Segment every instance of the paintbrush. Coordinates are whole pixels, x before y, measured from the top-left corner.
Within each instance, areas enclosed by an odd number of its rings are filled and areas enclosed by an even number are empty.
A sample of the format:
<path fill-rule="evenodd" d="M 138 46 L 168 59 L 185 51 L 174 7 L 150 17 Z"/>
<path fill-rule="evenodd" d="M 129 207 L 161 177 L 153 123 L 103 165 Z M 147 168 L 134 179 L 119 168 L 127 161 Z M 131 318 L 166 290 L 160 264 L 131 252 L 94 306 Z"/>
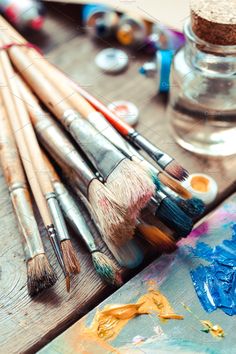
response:
<path fill-rule="evenodd" d="M 37 178 L 35 171 L 32 167 L 31 157 L 28 150 L 24 137 L 23 133 L 22 128 L 19 123 L 18 116 L 18 111 L 17 111 L 14 103 L 13 96 L 19 97 L 19 93 L 16 90 L 16 86 L 12 84 L 11 80 L 7 81 L 7 77 L 5 77 L 5 72 L 1 69 L 4 68 L 10 70 L 12 69 L 9 60 L 5 51 L 1 51 L 0 54 L 0 72 L 3 84 L 1 88 L 1 92 L 3 100 L 14 135 L 16 142 L 27 177 L 37 205 L 44 223 L 49 238 L 59 263 L 64 273 L 66 280 L 67 290 L 69 290 L 70 284 L 69 278 L 66 273 L 62 256 L 61 251 L 57 239 L 56 231 L 54 227 L 50 213 L 49 213 L 47 204 L 43 195 L 39 184 Z M 11 85 L 11 90 L 8 89 L 8 81 Z M 11 74 L 10 77 L 12 78 L 15 76 Z"/>
<path fill-rule="evenodd" d="M 125 210 L 122 206 L 117 203 L 112 194 L 96 177 L 92 171 L 87 165 L 72 143 L 58 124 L 46 114 L 40 106 L 37 100 L 20 78 L 18 78 L 22 94 L 29 110 L 32 122 L 41 142 L 48 151 L 62 168 L 66 165 L 70 170 L 74 171 L 78 179 L 78 185 L 84 196 L 89 200 L 97 220 L 101 227 L 103 233 L 115 244 L 121 245 L 133 236 L 135 226 L 126 221 Z"/>
<path fill-rule="evenodd" d="M 140 210 L 145 206 L 153 193 L 154 186 L 146 170 L 147 169 L 139 169 L 140 161 L 136 164 L 137 158 L 135 164 L 124 158 L 124 156 L 130 158 L 125 145 L 124 150 L 120 149 L 123 154 L 123 162 L 121 154 L 120 155 L 117 164 L 123 164 L 125 169 L 122 169 L 121 165 L 116 168 L 113 167 L 112 175 L 107 178 L 107 171 L 105 174 L 106 183 L 108 188 L 115 192 L 119 201 L 125 205 L 130 205 L 129 209 L 134 216 L 134 218 L 138 215 Z M 50 64 L 48 65 L 46 60 L 41 57 L 41 60 L 35 60 L 35 56 L 30 55 L 31 60 L 34 60 L 34 63 L 48 80 L 59 90 L 60 94 L 66 97 L 71 106 L 75 111 L 80 113 L 82 117 L 86 118 L 94 127 L 114 145 L 116 146 L 115 141 L 119 140 L 119 135 L 106 120 L 102 121 L 102 116 L 99 120 L 96 114 L 99 114 L 82 96 L 77 93 L 70 95 L 68 93 L 71 88 L 67 81 L 58 81 L 57 76 L 53 71 L 51 72 Z M 104 178 L 104 166 L 101 173 L 101 169 L 100 172 Z M 127 180 L 132 179 L 132 183 L 127 183 Z M 121 137 L 121 141 L 125 144 L 124 140 Z M 111 143 L 108 147 L 111 151 Z M 106 140 L 100 138 L 101 142 Z M 100 140 L 98 135 L 96 140 Z M 123 178 L 123 182 L 121 179 L 121 174 Z M 93 132 L 97 133 L 94 129 Z"/>
<path fill-rule="evenodd" d="M 159 197 L 159 203 L 155 214 L 159 216 L 162 221 L 168 226 L 170 226 L 175 229 L 176 233 L 185 236 L 189 233 L 192 228 L 192 223 L 185 213 L 182 212 L 175 203 L 174 203 L 168 198 L 163 194 L 161 202 Z M 59 140 L 59 136 L 62 137 L 62 132 L 59 133 L 59 127 L 54 124 L 54 134 L 52 134 L 46 138 L 46 130 L 49 132 L 48 128 L 44 130 L 44 134 L 40 134 L 41 140 L 44 142 L 45 146 L 49 144 L 49 142 L 55 140 L 58 144 Z M 61 140 L 60 145 L 69 147 L 69 142 L 64 142 L 63 145 Z M 68 149 L 72 158 L 73 147 L 72 146 Z M 52 147 L 52 143 L 49 150 L 52 154 L 53 145 Z M 56 138 L 55 128 L 58 132 L 58 137 Z M 29 110 L 33 106 L 32 102 L 29 106 Z M 28 98 L 24 96 L 26 101 L 30 102 Z M 58 158 L 57 156 L 56 160 L 61 164 Z M 53 121 L 51 121 L 50 125 L 53 126 Z M 39 127 L 38 129 L 36 125 L 36 129 L 39 133 Z M 43 118 L 48 120 L 50 118 Z M 57 152 L 60 147 L 58 146 Z M 73 158 L 74 162 L 76 160 Z M 37 118 L 38 120 L 39 114 Z M 55 153 L 53 156 L 55 157 Z M 44 125 L 45 128 L 45 122 Z M 54 149 L 55 152 L 55 146 Z M 65 148 L 64 151 L 65 154 Z M 52 127 L 51 130 L 52 132 Z M 75 155 L 75 150 L 74 153 Z"/>
<path fill-rule="evenodd" d="M 109 249 L 120 266 L 130 269 L 134 269 L 141 264 L 144 258 L 144 253 L 138 244 L 135 239 L 128 240 L 121 246 L 113 243 L 102 230 L 99 224 L 94 216 L 93 210 L 89 202 L 83 195 L 78 187 L 79 183 L 78 176 L 70 172 L 66 169 L 65 165 L 61 167 L 63 171 L 69 186 L 70 186 L 80 202 L 82 202 L 91 218 L 99 234 Z"/>
<path fill-rule="evenodd" d="M 102 103 L 77 84 L 71 80 L 57 68 L 48 62 L 33 48 L 27 48 L 27 52 L 35 62 L 38 65 L 40 65 L 41 69 L 47 70 L 48 75 L 51 80 L 56 80 L 56 86 L 61 81 L 60 90 L 68 90 L 67 84 L 72 86 L 71 87 L 79 93 L 97 110 L 119 131 L 122 135 L 127 136 L 129 129 L 133 129 L 123 122 L 112 112 Z M 167 186 L 186 199 L 191 197 L 191 195 L 186 189 L 163 173 L 155 170 L 151 169 L 154 174 L 157 173 L 160 180 Z M 12 36 L 12 40 L 14 43 L 16 39 L 20 45 L 27 45 L 27 41 L 5 20 L 0 16 L 0 23 L 2 23 L 10 36 Z M 149 162 L 145 161 L 141 155 L 133 148 L 130 152 L 138 157 L 138 162 L 142 161 L 142 164 L 146 165 L 150 169 L 151 165 Z M 77 101 L 74 94 L 76 92 L 60 91 L 65 93 L 65 96 L 69 98 L 73 102 Z M 98 125 L 95 126 L 100 130 L 103 128 L 99 128 L 100 124 L 96 123 L 100 117 L 92 114 L 89 120 Z M 117 143 L 118 140 L 119 148 L 124 148 L 124 143 L 120 144 L 122 140 L 115 138 L 117 139 L 113 139 L 115 134 L 112 134 L 112 141 Z M 106 137 L 110 137 L 110 133 L 106 133 L 111 129 L 105 129 L 104 132 L 106 135 Z M 122 124 L 124 124 L 124 133 L 118 129 L 119 126 L 122 131 Z M 129 149 L 129 143 L 128 145 L 128 151 Z M 127 143 L 126 146 L 127 149 Z"/>
<path fill-rule="evenodd" d="M 155 196 L 151 201 L 148 206 L 148 210 L 154 215 L 158 217 L 166 226 L 175 232 L 175 239 L 179 239 L 182 237 L 186 237 L 191 231 L 193 227 L 193 222 L 191 218 L 183 211 L 181 209 L 175 202 L 164 193 L 160 190 L 157 190 Z"/>
<path fill-rule="evenodd" d="M 89 102 L 99 111 L 103 114 L 103 115 L 115 128 L 120 134 L 124 136 L 129 140 L 136 146 L 144 151 L 167 173 L 174 178 L 181 181 L 187 178 L 188 174 L 187 170 L 180 165 L 173 157 L 171 157 L 166 153 L 162 151 L 144 137 L 133 128 L 123 121 L 117 116 L 91 95 L 79 86 L 77 86 L 77 91 Z"/>
<path fill-rule="evenodd" d="M 20 230 L 27 268 L 27 282 L 29 295 L 34 296 L 43 290 L 52 286 L 56 283 L 57 277 L 50 265 L 44 249 L 32 208 L 31 200 L 22 166 L 12 133 L 9 123 L 6 117 L 6 112 L 1 104 L 0 113 L 0 155 L 3 172 L 9 191 L 15 213 L 17 217 Z"/>
<path fill-rule="evenodd" d="M 68 231 L 58 203 L 49 177 L 45 167 L 44 161 L 42 157 L 41 151 L 26 108 L 17 84 L 17 79 L 13 70 L 6 55 L 2 59 L 2 63 L 9 87 L 13 94 L 13 100 L 17 111 L 17 115 L 11 117 L 12 125 L 17 126 L 22 130 L 24 140 L 28 149 L 32 164 L 36 174 L 42 192 L 47 202 L 57 232 L 57 236 L 62 251 L 62 255 L 65 267 L 65 270 L 68 275 L 79 273 L 79 261 L 71 243 Z"/>
<path fill-rule="evenodd" d="M 87 93 L 83 95 L 84 90 L 80 91 L 80 87 L 67 77 L 58 69 L 47 61 L 41 56 L 34 49 L 30 50 L 32 60 L 33 59 L 41 59 L 35 61 L 37 66 L 47 75 L 54 84 L 60 83 L 58 87 L 62 94 L 67 95 L 68 99 L 71 103 L 74 109 L 79 110 L 82 105 L 84 107 L 83 114 L 93 125 L 99 131 L 130 159 L 136 162 L 150 174 L 154 183 L 159 180 L 184 198 L 189 199 L 192 197 L 190 192 L 185 189 L 180 183 L 174 180 L 164 173 L 158 170 L 149 162 L 127 141 L 115 130 L 109 121 L 104 117 L 103 112 L 110 112 L 110 114 L 114 115 L 108 108 Z M 87 103 L 84 101 L 78 93 L 80 93 L 87 101 Z M 71 86 L 71 91 L 68 90 L 68 85 Z M 92 106 L 101 111 L 97 112 Z"/>
<path fill-rule="evenodd" d="M 122 280 L 121 275 L 119 270 L 112 260 L 101 251 L 96 244 L 93 236 L 90 230 L 89 226 L 86 222 L 82 213 L 74 199 L 61 181 L 59 177 L 54 168 L 45 154 L 44 156 L 45 160 L 50 176 L 53 186 L 59 202 L 64 214 L 68 222 L 74 230 L 77 235 L 81 238 L 87 247 L 92 257 L 93 264 L 98 275 L 108 283 L 112 285 L 118 286 L 122 285 Z"/>
<path fill-rule="evenodd" d="M 129 215 L 133 215 L 133 220 L 138 215 L 140 210 L 150 199 L 154 191 L 154 186 L 151 179 L 145 171 L 128 159 L 88 122 L 80 118 L 79 114 L 70 108 L 71 106 L 67 100 L 46 78 L 36 67 L 25 53 L 20 47 L 15 46 L 8 49 L 12 60 L 25 79 L 30 85 L 44 103 L 55 115 L 72 135 L 91 162 L 104 178 L 109 189 L 116 194 L 116 198 L 120 204 L 127 207 Z M 132 177 L 133 183 L 126 183 Z"/>

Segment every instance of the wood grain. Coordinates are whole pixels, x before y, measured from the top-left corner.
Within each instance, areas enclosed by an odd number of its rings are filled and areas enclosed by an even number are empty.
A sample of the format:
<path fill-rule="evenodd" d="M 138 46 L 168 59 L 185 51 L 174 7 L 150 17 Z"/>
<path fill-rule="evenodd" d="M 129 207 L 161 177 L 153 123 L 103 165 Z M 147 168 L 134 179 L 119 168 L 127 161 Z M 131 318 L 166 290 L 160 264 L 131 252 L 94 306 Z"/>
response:
<path fill-rule="evenodd" d="M 90 257 L 81 242 L 77 242 L 73 237 L 73 242 L 78 251 L 81 262 L 81 273 L 70 294 L 66 293 L 65 284 L 48 241 L 43 237 L 52 265 L 56 266 L 60 278 L 53 290 L 45 292 L 33 300 L 28 297 L 26 285 L 26 272 L 17 225 L 8 194 L 6 185 L 3 179 L 1 170 L 0 181 L 0 265 L 1 269 L 0 290 L 0 353 L 32 353 L 44 346 L 52 339 L 85 314 L 113 291 L 101 282 L 93 269 Z M 109 76 L 101 73 L 94 63 L 94 57 L 101 49 L 115 43 L 105 42 L 98 44 L 91 41 L 77 28 L 73 18 L 62 12 L 49 13 L 42 36 L 36 36 L 28 35 L 28 39 L 33 41 L 43 49 L 48 59 L 63 69 L 73 78 L 104 102 L 109 103 L 117 99 L 127 99 L 134 102 L 140 109 L 140 121 L 138 129 L 147 137 L 181 161 L 192 172 L 203 172 L 208 173 L 216 179 L 219 185 L 219 194 L 215 205 L 231 193 L 235 187 L 235 175 L 236 159 L 231 157 L 223 160 L 210 160 L 197 157 L 178 147 L 167 132 L 167 122 L 165 116 L 165 97 L 155 97 L 155 85 L 138 74 L 138 68 L 146 58 L 140 53 L 128 52 L 130 59 L 129 69 L 123 75 Z M 148 261 L 152 259 L 150 250 Z"/>

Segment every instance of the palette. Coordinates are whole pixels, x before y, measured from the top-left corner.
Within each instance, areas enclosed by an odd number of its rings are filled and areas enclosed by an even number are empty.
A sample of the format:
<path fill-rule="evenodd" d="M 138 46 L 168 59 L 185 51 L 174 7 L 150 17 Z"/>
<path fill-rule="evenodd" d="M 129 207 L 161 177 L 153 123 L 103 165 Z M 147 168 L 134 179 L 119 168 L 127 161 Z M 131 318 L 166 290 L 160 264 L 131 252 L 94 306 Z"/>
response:
<path fill-rule="evenodd" d="M 212 247 L 221 244 L 223 240 L 231 239 L 232 233 L 232 228 L 236 221 L 236 193 L 222 204 L 197 227 L 186 240 L 182 241 L 179 249 L 174 254 L 163 256 L 155 261 L 78 322 L 40 351 L 41 354 L 54 353 L 100 353 L 104 354 L 109 353 L 165 353 L 169 352 L 176 353 L 226 353 L 229 347 L 231 353 L 236 352 L 236 345 L 233 330 L 236 325 L 236 317 L 227 315 L 219 309 L 209 314 L 203 309 L 195 291 L 191 277 L 190 272 L 201 264 L 207 264 L 203 259 L 193 256 L 193 253 L 189 254 L 190 246 L 195 250 L 200 241 Z M 136 317 L 125 323 L 116 336 L 111 335 L 109 340 L 104 341 L 96 336 L 88 329 L 94 321 L 99 312 L 109 305 L 136 303 L 141 296 L 147 294 L 149 288 L 159 291 L 158 296 L 164 296 L 171 306 L 174 312 L 184 316 L 183 320 L 165 320 L 158 318 L 157 313 L 145 314 Z M 217 324 L 224 329 L 225 338 L 214 337 L 199 320 L 210 321 L 213 325 Z M 144 302 L 143 297 L 139 302 Z"/>

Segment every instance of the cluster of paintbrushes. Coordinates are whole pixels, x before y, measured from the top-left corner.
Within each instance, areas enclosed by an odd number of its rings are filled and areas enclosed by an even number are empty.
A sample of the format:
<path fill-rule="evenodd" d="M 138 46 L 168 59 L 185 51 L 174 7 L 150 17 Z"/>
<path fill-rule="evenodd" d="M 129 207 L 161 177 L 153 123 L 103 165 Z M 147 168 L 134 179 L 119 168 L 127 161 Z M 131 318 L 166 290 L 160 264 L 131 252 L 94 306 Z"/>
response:
<path fill-rule="evenodd" d="M 204 210 L 204 204 L 190 195 L 177 180 L 182 180 L 187 177 L 187 172 L 173 159 L 153 145 L 133 129 L 121 121 L 102 104 L 73 82 L 44 58 L 18 33 L 1 17 L 0 44 L 1 110 L 0 124 L 1 144 L 1 161 L 13 204 L 23 236 L 23 241 L 28 270 L 28 288 L 31 295 L 36 294 L 43 289 L 52 286 L 56 281 L 56 276 L 48 261 L 33 213 L 27 180 L 58 261 L 65 275 L 69 289 L 71 275 L 80 272 L 79 261 L 70 239 L 64 217 L 86 244 L 91 254 L 96 271 L 108 282 L 115 285 L 121 284 L 120 274 L 115 264 L 99 250 L 77 202 L 85 206 L 104 241 L 120 265 L 131 268 L 142 262 L 142 252 L 133 238 L 135 229 L 148 241 L 163 251 L 170 252 L 176 248 L 176 242 L 182 237 L 186 237 L 192 229 L 194 218 L 199 216 Z M 37 139 L 61 168 L 64 178 L 73 190 L 77 198 L 76 202 L 57 175 L 49 159 L 44 155 Z M 160 228 L 144 222 L 140 216 L 143 208 L 154 214 L 160 221 Z M 142 149 L 155 161 L 161 171 L 145 160 L 136 148 Z M 40 104 L 46 106 L 51 116 Z"/>

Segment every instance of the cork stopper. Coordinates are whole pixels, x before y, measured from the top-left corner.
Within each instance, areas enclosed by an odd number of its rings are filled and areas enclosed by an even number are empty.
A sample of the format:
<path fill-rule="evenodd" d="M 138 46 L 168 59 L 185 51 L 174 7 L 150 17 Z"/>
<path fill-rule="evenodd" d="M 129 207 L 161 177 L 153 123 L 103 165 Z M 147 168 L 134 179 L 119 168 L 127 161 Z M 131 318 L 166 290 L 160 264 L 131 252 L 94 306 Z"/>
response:
<path fill-rule="evenodd" d="M 211 44 L 227 46 L 236 45 L 236 0 L 191 0 L 191 19 L 192 29 L 195 34 L 201 39 Z"/>

